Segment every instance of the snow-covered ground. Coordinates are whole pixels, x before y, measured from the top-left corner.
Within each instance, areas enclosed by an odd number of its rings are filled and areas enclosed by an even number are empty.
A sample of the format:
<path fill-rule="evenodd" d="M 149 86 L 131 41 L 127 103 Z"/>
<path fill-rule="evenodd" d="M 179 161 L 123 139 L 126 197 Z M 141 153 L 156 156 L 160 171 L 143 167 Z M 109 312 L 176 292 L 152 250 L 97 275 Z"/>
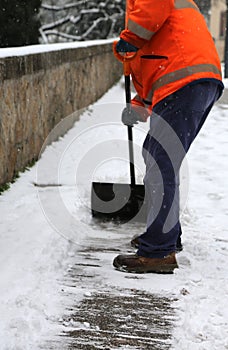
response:
<path fill-rule="evenodd" d="M 120 235 L 116 234 L 113 227 L 98 227 L 92 222 L 90 212 L 90 199 L 91 181 L 128 182 L 128 160 L 126 128 L 120 122 L 121 111 L 124 105 L 124 97 L 123 82 L 121 81 L 106 93 L 104 97 L 85 111 L 80 120 L 66 135 L 46 148 L 39 161 L 34 167 L 22 174 L 18 180 L 0 198 L 0 264 L 1 268 L 0 287 L 0 350 L 39 349 L 39 344 L 48 339 L 54 338 L 61 330 L 61 325 L 56 322 L 64 314 L 66 304 L 70 305 L 71 300 L 65 300 L 61 282 L 66 272 L 77 257 L 77 250 L 87 243 L 114 237 L 117 243 L 122 248 Z M 213 109 L 201 133 L 188 154 L 189 181 L 190 179 L 188 198 L 182 217 L 184 251 L 178 254 L 179 269 L 171 276 L 148 274 L 139 279 L 128 279 L 128 287 L 166 296 L 171 295 L 177 299 L 174 303 L 178 319 L 173 331 L 173 350 L 219 350 L 228 349 L 228 310 L 227 306 L 228 288 L 227 244 L 228 210 L 227 202 L 228 190 L 227 182 L 228 176 L 227 160 L 228 132 L 228 104 L 217 104 Z M 114 270 L 112 266 L 113 255 L 104 254 L 99 258 L 103 260 L 99 282 L 109 286 L 126 288 L 125 274 Z M 137 175 L 138 182 L 142 182 L 144 166 L 141 156 L 141 146 L 149 124 L 141 124 L 134 128 Z M 130 223 L 122 226 L 119 231 L 129 238 L 143 228 Z M 86 296 L 79 284 L 74 293 L 74 305 Z"/>

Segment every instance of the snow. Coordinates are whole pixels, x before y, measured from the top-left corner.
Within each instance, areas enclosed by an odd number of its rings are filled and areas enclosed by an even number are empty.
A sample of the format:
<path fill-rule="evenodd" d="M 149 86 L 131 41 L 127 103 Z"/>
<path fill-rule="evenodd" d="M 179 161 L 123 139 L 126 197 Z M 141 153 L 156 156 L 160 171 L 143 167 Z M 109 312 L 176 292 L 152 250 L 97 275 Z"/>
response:
<path fill-rule="evenodd" d="M 98 101 L 84 112 L 79 121 L 66 135 L 50 145 L 41 154 L 41 158 L 35 166 L 21 175 L 11 188 L 0 197 L 0 261 L 1 267 L 0 290 L 0 350 L 37 349 L 47 339 L 54 339 L 64 326 L 88 328 L 92 325 L 86 321 L 82 325 L 72 320 L 65 324 L 62 318 L 66 306 L 90 297 L 96 291 L 90 286 L 87 291 L 79 284 L 75 287 L 63 287 L 61 281 L 77 260 L 81 260 L 76 252 L 83 246 L 100 243 L 104 246 L 111 243 L 122 250 L 127 246 L 121 243 L 126 242 L 143 227 L 128 223 L 117 229 L 112 225 L 98 226 L 91 221 L 89 206 L 91 181 L 128 182 L 129 177 L 126 129 L 120 122 L 120 116 L 124 103 L 123 81 L 120 81 Z M 188 166 L 190 173 L 190 181 L 188 199 L 182 218 L 184 251 L 177 255 L 179 267 L 173 275 L 157 275 L 149 274 L 141 275 L 138 279 L 128 278 L 127 287 L 175 298 L 174 304 L 178 318 L 173 331 L 172 349 L 180 350 L 217 350 L 228 349 L 228 315 L 227 300 L 228 294 L 227 233 L 228 213 L 227 204 L 228 188 L 227 184 L 228 174 L 227 163 L 228 105 L 218 103 L 213 109 L 201 133 L 190 150 L 188 157 Z M 111 263 L 114 256 L 105 250 L 93 255 L 100 258 L 102 262 L 99 275 L 93 288 L 102 284 L 111 288 L 126 288 L 126 274 L 114 270 Z M 141 146 L 149 124 L 140 124 L 134 128 L 137 175 L 138 182 L 142 182 L 144 167 L 141 157 Z"/>
<path fill-rule="evenodd" d="M 58 51 L 60 50 L 73 49 L 92 46 L 100 45 L 104 45 L 108 43 L 113 43 L 114 39 L 106 39 L 102 40 L 95 40 L 79 42 L 78 41 L 67 43 L 44 44 L 37 45 L 33 45 L 18 47 L 4 48 L 0 48 L 0 58 L 19 56 L 23 56 L 28 55 L 37 54 L 45 52 Z"/>

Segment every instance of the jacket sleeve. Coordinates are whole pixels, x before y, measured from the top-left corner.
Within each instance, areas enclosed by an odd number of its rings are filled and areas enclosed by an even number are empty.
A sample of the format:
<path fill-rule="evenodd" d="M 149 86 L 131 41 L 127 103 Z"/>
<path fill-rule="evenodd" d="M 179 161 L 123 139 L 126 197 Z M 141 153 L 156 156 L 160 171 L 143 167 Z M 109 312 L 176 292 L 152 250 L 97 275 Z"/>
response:
<path fill-rule="evenodd" d="M 139 96 L 140 95 L 136 95 L 131 101 L 132 106 L 135 110 L 140 116 L 141 121 L 142 121 L 146 122 L 148 117 L 150 116 L 151 111 L 145 107 L 145 106 L 142 100 Z"/>
<path fill-rule="evenodd" d="M 121 32 L 120 37 L 124 40 L 137 47 L 140 48 L 148 41 L 152 38 L 152 37 L 162 26 L 169 16 L 174 6 L 174 0 L 134 0 L 133 4 L 129 10 L 127 21 L 127 28 Z"/>

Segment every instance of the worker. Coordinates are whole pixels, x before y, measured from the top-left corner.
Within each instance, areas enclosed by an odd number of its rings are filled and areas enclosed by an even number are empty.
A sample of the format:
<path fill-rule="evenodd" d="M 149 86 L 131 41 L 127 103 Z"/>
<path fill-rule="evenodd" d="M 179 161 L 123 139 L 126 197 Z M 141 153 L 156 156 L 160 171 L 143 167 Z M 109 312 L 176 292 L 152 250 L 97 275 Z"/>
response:
<path fill-rule="evenodd" d="M 132 126 L 140 121 L 146 121 L 150 116 L 150 128 L 143 145 L 143 155 L 146 166 L 146 173 L 144 178 L 145 192 L 148 205 L 147 222 L 146 230 L 131 242 L 138 248 L 135 254 L 118 255 L 113 262 L 114 267 L 121 271 L 136 273 L 172 273 L 178 266 L 175 253 L 182 248 L 179 200 L 179 172 L 182 162 L 192 143 L 199 132 L 214 104 L 222 94 L 223 88 L 220 60 L 215 45 L 204 18 L 195 2 L 191 0 L 128 0 L 126 15 L 126 28 L 120 33 L 120 37 L 115 50 L 125 56 L 127 52 L 135 53 L 135 57 L 130 64 L 132 80 L 137 93 L 131 102 L 131 108 L 125 108 L 122 113 L 122 120 L 125 125 Z"/>

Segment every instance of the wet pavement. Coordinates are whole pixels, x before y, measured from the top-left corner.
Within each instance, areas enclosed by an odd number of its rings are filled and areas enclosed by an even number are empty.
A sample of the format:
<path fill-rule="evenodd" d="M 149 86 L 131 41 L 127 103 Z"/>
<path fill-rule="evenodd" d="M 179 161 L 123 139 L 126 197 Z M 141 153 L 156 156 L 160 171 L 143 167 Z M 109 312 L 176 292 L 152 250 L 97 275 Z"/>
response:
<path fill-rule="evenodd" d="M 156 350 L 171 349 L 172 331 L 176 317 L 173 305 L 174 298 L 161 295 L 152 294 L 145 290 L 136 287 L 143 282 L 145 274 L 129 274 L 118 272 L 110 267 L 110 275 L 113 271 L 120 276 L 125 282 L 125 287 L 115 286 L 115 280 L 112 286 L 108 284 L 105 272 L 111 262 L 111 258 L 121 252 L 118 247 L 119 236 L 115 239 L 113 235 L 110 246 L 110 236 L 102 239 L 88 239 L 88 245 L 81 248 L 73 258 L 74 264 L 70 265 L 62 284 L 62 290 L 66 299 L 72 301 L 66 307 L 66 312 L 59 321 L 61 329 L 55 340 L 46 344 L 45 349 L 66 350 L 96 350 L 100 349 L 107 350 L 127 349 L 134 350 Z M 124 240 L 123 245 L 127 251 L 133 253 L 131 249 Z M 134 289 L 129 282 L 137 282 Z M 112 280 L 111 274 L 108 279 Z"/>
<path fill-rule="evenodd" d="M 169 349 L 171 336 L 170 332 L 173 318 L 173 312 L 168 299 L 156 297 L 136 290 L 132 291 L 125 290 L 125 291 L 120 290 L 115 293 L 108 291 L 94 294 L 72 310 L 71 321 L 83 323 L 86 329 L 78 329 L 70 331 L 65 330 L 66 349 L 87 349 L 91 350 L 100 349 L 117 349 L 121 348 L 140 349 Z"/>

